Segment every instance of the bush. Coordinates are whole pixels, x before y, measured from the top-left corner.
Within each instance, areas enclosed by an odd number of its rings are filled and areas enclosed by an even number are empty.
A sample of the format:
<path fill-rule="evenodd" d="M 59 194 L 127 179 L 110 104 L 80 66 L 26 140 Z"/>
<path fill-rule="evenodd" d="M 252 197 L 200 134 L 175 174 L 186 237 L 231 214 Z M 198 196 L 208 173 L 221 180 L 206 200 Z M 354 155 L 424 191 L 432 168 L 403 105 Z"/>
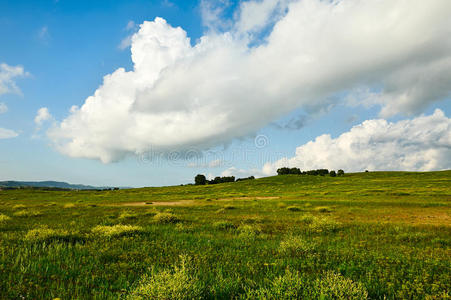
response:
<path fill-rule="evenodd" d="M 205 287 L 203 284 L 194 273 L 192 269 L 188 267 L 189 261 L 188 256 L 181 256 L 181 261 L 179 266 L 175 266 L 173 270 L 164 270 L 160 272 L 155 272 L 153 269 L 150 275 L 144 275 L 135 288 L 132 290 L 127 298 L 131 300 L 150 299 L 202 299 L 205 292 Z"/>
<path fill-rule="evenodd" d="M 329 172 L 331 173 L 329 173 L 331 177 L 336 177 L 336 173 L 333 169 L 332 171 Z"/>
<path fill-rule="evenodd" d="M 337 171 L 337 176 L 344 176 L 344 171 L 341 169 Z"/>
<path fill-rule="evenodd" d="M 331 211 L 333 210 L 328 207 L 323 206 L 321 207 L 317 207 L 316 206 L 315 211 L 322 213 L 328 213 L 333 212 Z"/>
<path fill-rule="evenodd" d="M 272 281 L 270 286 L 266 288 L 262 288 L 255 290 L 248 290 L 245 295 L 241 296 L 241 299 L 269 299 L 273 300 L 284 299 L 303 299 L 306 286 L 299 273 L 298 272 L 294 273 L 287 269 L 284 275 L 276 278 Z"/>
<path fill-rule="evenodd" d="M 118 217 L 118 219 L 134 219 L 138 217 L 138 215 L 132 212 L 127 211 L 123 211 L 123 213 L 122 211 Z"/>
<path fill-rule="evenodd" d="M 16 212 L 12 215 L 14 216 L 19 217 L 34 217 L 41 216 L 42 214 L 41 212 L 34 210 L 22 210 L 20 211 Z"/>
<path fill-rule="evenodd" d="M 288 208 L 287 206 L 287 210 L 294 212 L 302 211 L 300 210 L 302 209 L 296 206 L 289 206 Z"/>
<path fill-rule="evenodd" d="M 305 224 L 312 224 L 316 218 L 314 216 L 310 215 L 304 215 L 299 219 L 300 221 L 301 222 Z"/>
<path fill-rule="evenodd" d="M 311 252 L 315 249 L 315 245 L 310 242 L 305 240 L 298 236 L 289 235 L 285 239 L 281 241 L 279 248 L 279 253 L 283 255 L 296 256 L 306 255 L 307 254 Z"/>
<path fill-rule="evenodd" d="M 235 209 L 236 207 L 232 205 L 225 205 L 223 208 L 227 210 Z"/>
<path fill-rule="evenodd" d="M 235 229 L 236 227 L 236 225 L 229 221 L 219 221 L 212 224 L 215 229 L 222 230 L 226 230 Z"/>
<path fill-rule="evenodd" d="M 0 224 L 4 223 L 10 220 L 11 218 L 8 216 L 0 213 Z"/>
<path fill-rule="evenodd" d="M 339 223 L 332 219 L 328 218 L 314 218 L 312 223 L 308 226 L 312 232 L 320 233 L 325 232 L 333 232 L 338 230 L 340 225 Z"/>
<path fill-rule="evenodd" d="M 320 299 L 334 299 L 341 300 L 354 299 L 359 300 L 368 298 L 368 293 L 364 286 L 360 283 L 353 282 L 351 279 L 346 278 L 340 274 L 330 271 L 326 273 L 321 279 L 317 279 L 315 283 L 317 293 Z"/>
<path fill-rule="evenodd" d="M 247 240 L 252 240 L 256 238 L 257 236 L 261 234 L 261 229 L 258 227 L 245 224 L 247 225 L 241 225 L 238 227 L 239 237 L 240 238 Z"/>
<path fill-rule="evenodd" d="M 153 217 L 156 222 L 160 224 L 167 224 L 180 222 L 180 220 L 178 217 L 171 213 L 158 213 Z"/>
<path fill-rule="evenodd" d="M 279 202 L 278 204 L 277 202 L 277 207 L 280 208 L 285 208 L 286 206 L 286 204 L 281 202 Z"/>
<path fill-rule="evenodd" d="M 33 242 L 40 242 L 63 241 L 67 242 L 72 241 L 82 240 L 82 237 L 76 232 L 70 232 L 66 230 L 60 229 L 53 229 L 46 227 L 40 227 L 42 228 L 33 229 L 28 231 L 24 238 L 26 241 Z"/>
<path fill-rule="evenodd" d="M 143 232 L 143 231 L 142 227 L 138 226 L 126 225 L 120 225 L 106 226 L 98 225 L 92 229 L 92 233 L 106 237 L 110 238 L 112 237 L 116 237 L 130 235 L 134 235 L 132 234 Z"/>

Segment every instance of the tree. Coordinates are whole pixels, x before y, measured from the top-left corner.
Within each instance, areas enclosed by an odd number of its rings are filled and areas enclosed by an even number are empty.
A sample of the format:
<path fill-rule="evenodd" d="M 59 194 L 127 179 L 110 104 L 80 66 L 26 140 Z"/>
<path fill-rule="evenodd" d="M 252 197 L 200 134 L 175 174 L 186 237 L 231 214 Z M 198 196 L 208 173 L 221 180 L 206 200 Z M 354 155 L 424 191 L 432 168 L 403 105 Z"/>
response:
<path fill-rule="evenodd" d="M 290 169 L 290 174 L 296 175 L 300 175 L 301 174 L 301 170 L 298 168 L 294 167 Z"/>
<path fill-rule="evenodd" d="M 337 176 L 344 176 L 344 172 L 341 168 L 339 171 L 338 169 Z"/>
<path fill-rule="evenodd" d="M 286 167 L 281 167 L 283 168 L 279 168 L 277 171 L 277 174 L 280 175 L 286 175 L 290 174 L 290 169 Z"/>
<path fill-rule="evenodd" d="M 329 174 L 330 174 L 331 177 L 336 177 L 336 172 L 333 170 L 331 170 Z"/>
<path fill-rule="evenodd" d="M 328 174 L 329 173 L 328 169 L 319 169 L 317 170 L 318 174 L 318 175 L 323 176 Z"/>
<path fill-rule="evenodd" d="M 198 185 L 205 185 L 207 181 L 205 175 L 199 174 L 196 176 L 195 177 L 195 184 Z"/>

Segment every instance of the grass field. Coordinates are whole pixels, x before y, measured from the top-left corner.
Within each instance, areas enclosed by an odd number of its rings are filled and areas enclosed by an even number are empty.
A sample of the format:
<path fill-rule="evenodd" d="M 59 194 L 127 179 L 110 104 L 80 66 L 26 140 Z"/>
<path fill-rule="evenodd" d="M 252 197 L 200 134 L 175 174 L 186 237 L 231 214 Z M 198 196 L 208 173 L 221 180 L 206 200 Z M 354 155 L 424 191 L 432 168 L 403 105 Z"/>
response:
<path fill-rule="evenodd" d="M 421 173 L 393 172 L 378 172 L 347 174 L 343 177 L 286 175 L 233 183 L 202 186 L 181 186 L 110 191 L 48 191 L 27 189 L 0 191 L 0 299 L 153 299 L 157 298 L 278 299 L 363 299 L 451 299 L 451 171 Z"/>

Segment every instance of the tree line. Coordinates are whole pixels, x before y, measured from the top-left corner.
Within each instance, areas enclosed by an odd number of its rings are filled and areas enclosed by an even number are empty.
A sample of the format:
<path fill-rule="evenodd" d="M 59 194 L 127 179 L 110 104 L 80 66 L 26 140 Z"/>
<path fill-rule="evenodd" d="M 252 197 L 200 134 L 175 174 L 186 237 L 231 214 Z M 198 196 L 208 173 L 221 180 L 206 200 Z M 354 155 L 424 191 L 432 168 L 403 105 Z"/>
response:
<path fill-rule="evenodd" d="M 318 169 L 314 170 L 302 171 L 298 168 L 294 167 L 294 168 L 283 167 L 278 169 L 277 170 L 277 174 L 280 175 L 306 175 L 321 176 L 330 175 L 331 177 L 342 176 L 344 175 L 344 171 L 341 169 L 336 172 L 333 170 L 329 171 L 328 169 Z"/>
<path fill-rule="evenodd" d="M 199 174 L 195 176 L 195 185 L 217 184 L 221 183 L 232 182 L 237 182 L 247 180 L 252 180 L 256 178 L 253 176 L 248 177 L 244 178 L 239 178 L 235 180 L 235 176 L 226 176 L 220 177 L 218 176 L 211 180 L 207 180 L 205 175 L 201 174 Z"/>

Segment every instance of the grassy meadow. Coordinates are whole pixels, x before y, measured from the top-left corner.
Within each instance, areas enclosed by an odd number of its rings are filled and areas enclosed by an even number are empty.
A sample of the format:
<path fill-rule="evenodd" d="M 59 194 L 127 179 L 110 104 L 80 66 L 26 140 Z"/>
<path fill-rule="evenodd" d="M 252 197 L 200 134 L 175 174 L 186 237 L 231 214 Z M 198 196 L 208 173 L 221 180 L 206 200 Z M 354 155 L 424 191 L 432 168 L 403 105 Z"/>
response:
<path fill-rule="evenodd" d="M 201 186 L 180 186 L 109 191 L 52 191 L 25 189 L 0 191 L 0 299 L 301 299 L 451 299 L 451 171 L 418 173 L 400 172 L 376 172 L 347 174 L 343 177 L 284 175 L 240 182 Z"/>

